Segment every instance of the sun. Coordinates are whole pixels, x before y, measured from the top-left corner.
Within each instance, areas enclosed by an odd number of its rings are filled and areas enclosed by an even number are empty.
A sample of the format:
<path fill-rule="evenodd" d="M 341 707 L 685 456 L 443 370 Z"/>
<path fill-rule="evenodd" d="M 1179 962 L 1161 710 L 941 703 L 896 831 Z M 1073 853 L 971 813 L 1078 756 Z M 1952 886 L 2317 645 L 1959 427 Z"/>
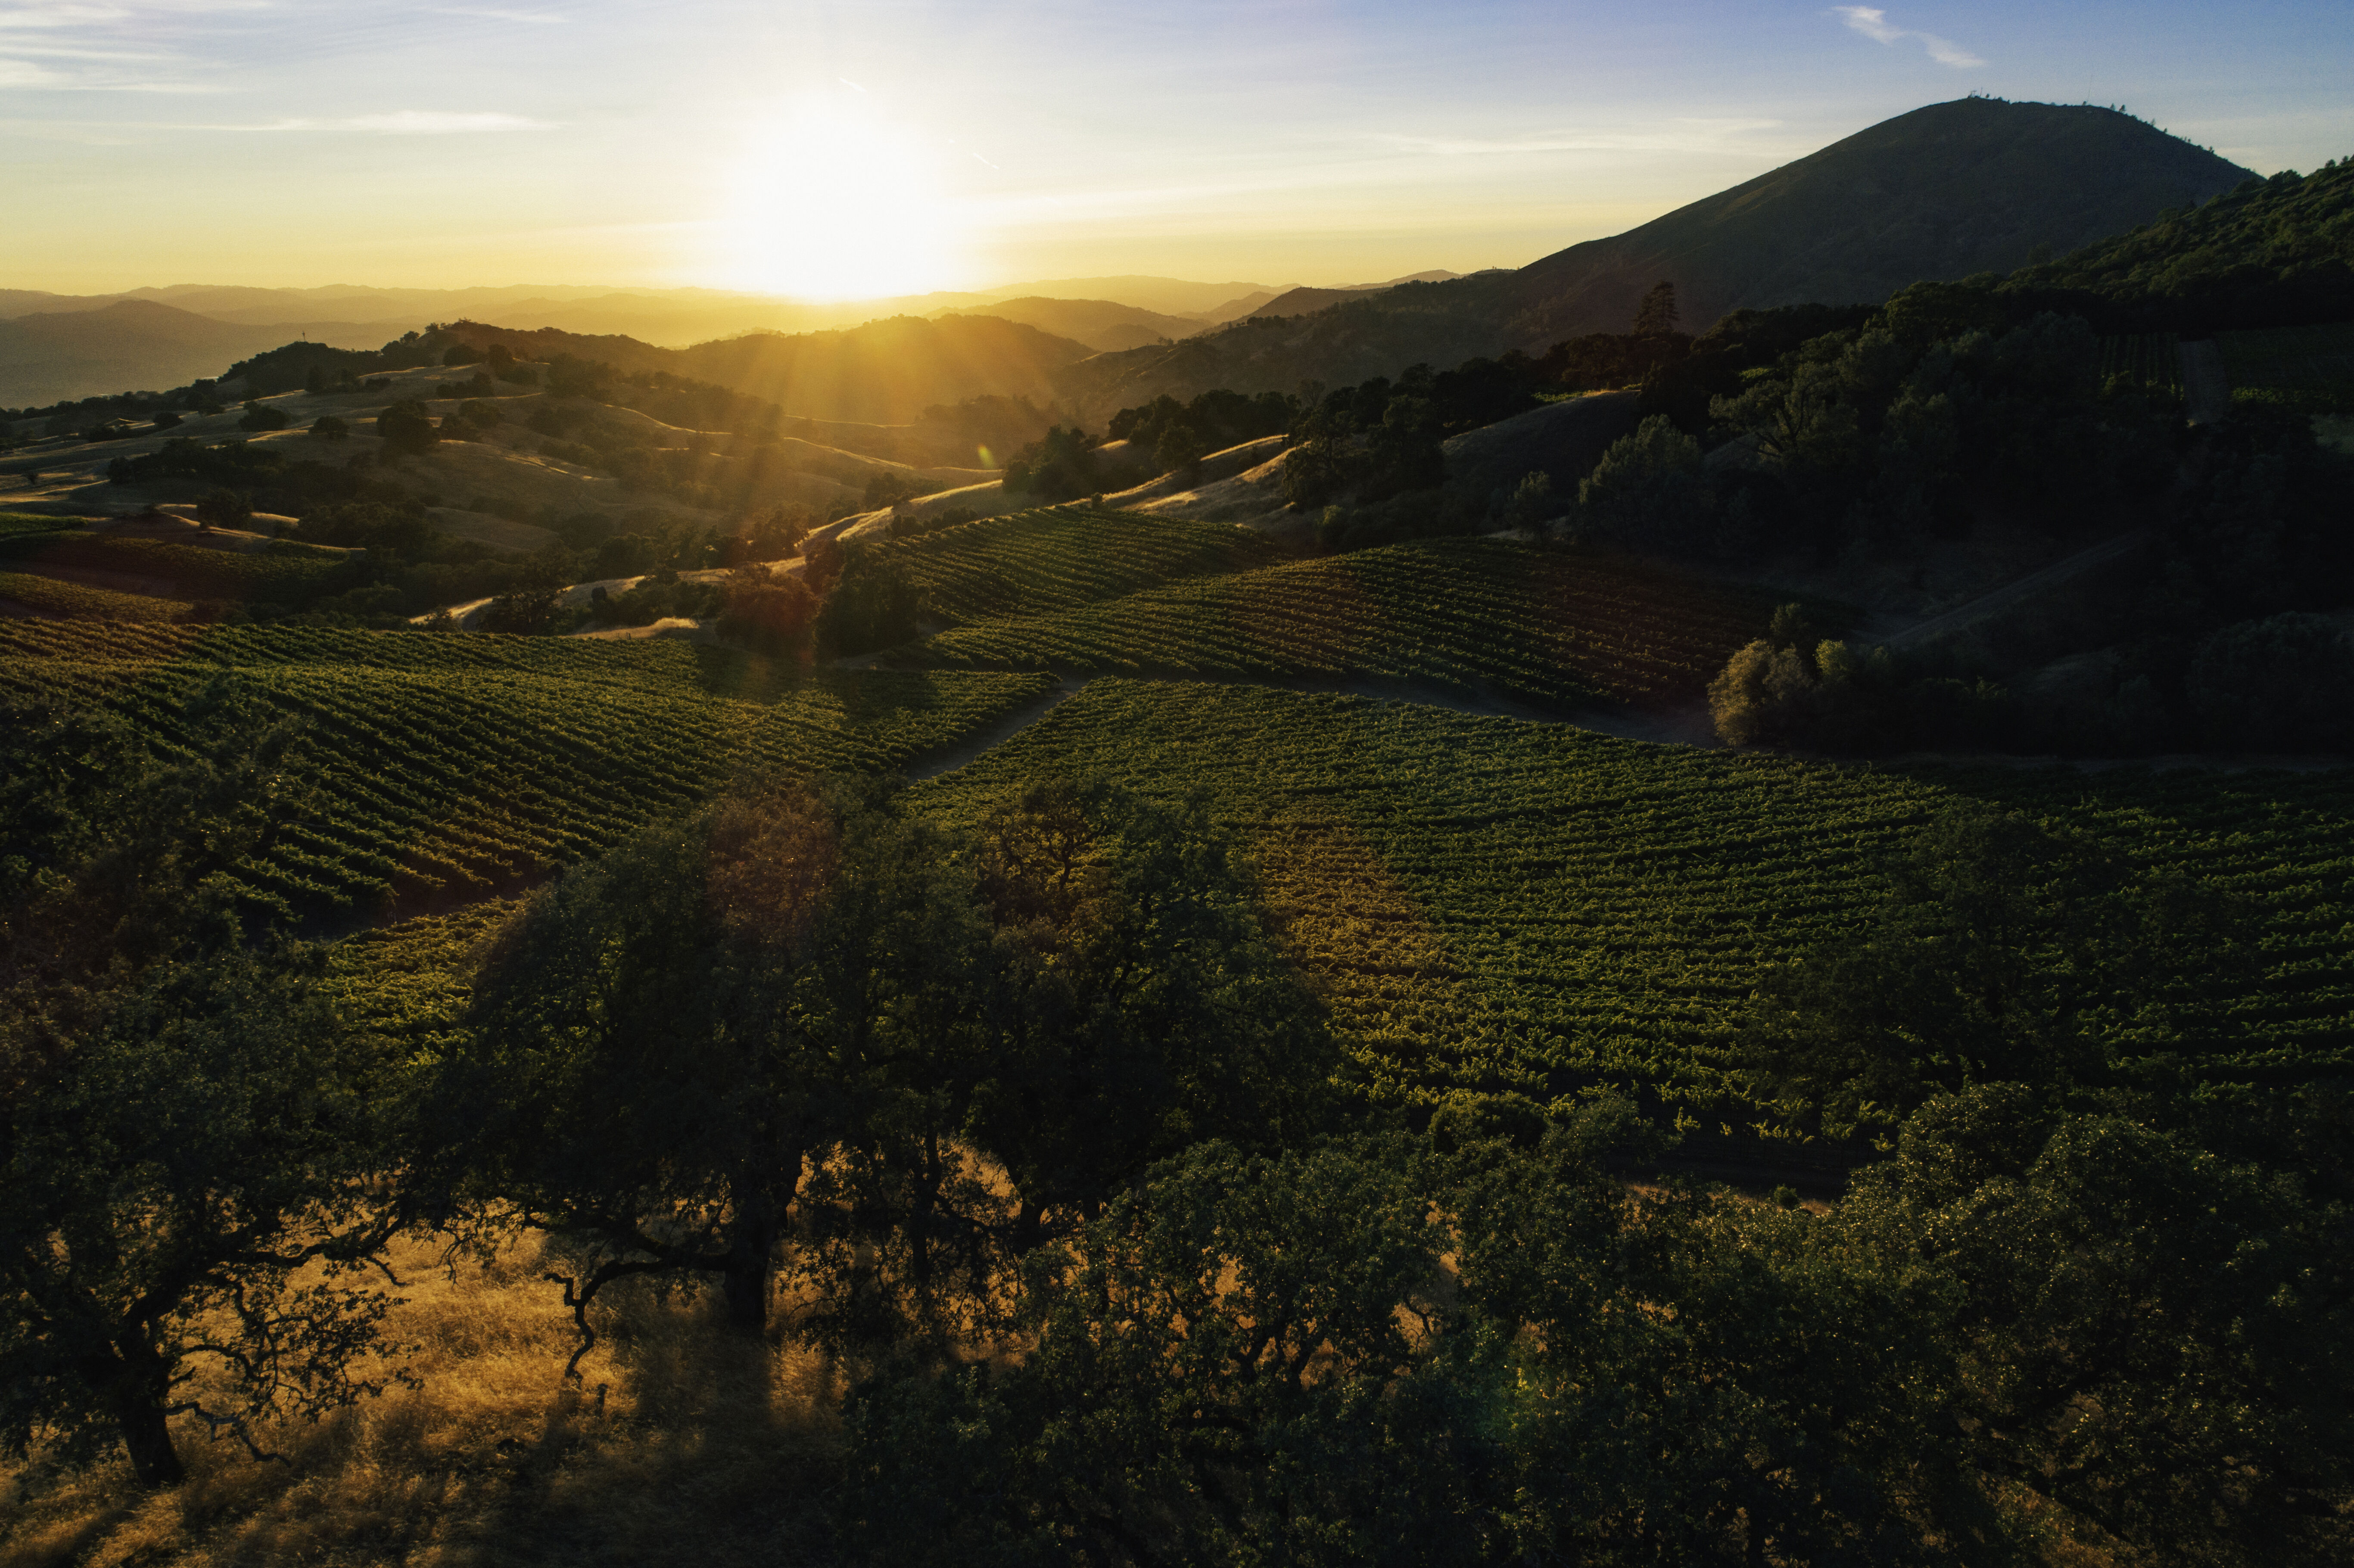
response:
<path fill-rule="evenodd" d="M 829 101 L 806 104 L 781 123 L 758 134 L 730 193 L 727 222 L 734 281 L 741 287 L 822 301 L 926 292 L 941 286 L 954 264 L 952 226 L 938 177 L 938 156 L 921 138 L 863 111 L 860 104 Z"/>

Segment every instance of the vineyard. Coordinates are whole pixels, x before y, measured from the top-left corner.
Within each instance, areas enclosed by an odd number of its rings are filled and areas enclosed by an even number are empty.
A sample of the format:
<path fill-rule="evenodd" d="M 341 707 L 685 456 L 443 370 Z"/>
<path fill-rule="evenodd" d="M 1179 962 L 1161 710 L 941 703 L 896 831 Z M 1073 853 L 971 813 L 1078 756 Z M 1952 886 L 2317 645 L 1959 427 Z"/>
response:
<path fill-rule="evenodd" d="M 0 600 L 10 601 L 43 615 L 134 622 L 168 620 L 191 608 L 185 602 L 100 588 L 46 576 L 0 571 Z"/>
<path fill-rule="evenodd" d="M 1406 704 L 1235 686 L 1102 680 L 978 763 L 918 788 L 917 798 L 949 821 L 968 821 L 1030 777 L 1097 773 L 1152 795 L 1202 789 L 1253 846 L 1296 953 L 1329 991 L 1339 1026 L 1373 1095 L 1393 1100 L 1516 1092 L 1543 1104 L 1595 1083 L 1632 1084 L 1712 1118 L 1734 1116 L 1725 1080 L 1734 1024 L 1761 969 L 1862 925 L 1873 904 L 1872 864 L 1956 794 L 2003 802 L 2091 832 L 2148 863 L 2176 866 L 2263 901 L 2266 972 L 2230 1002 L 2243 1047 L 2202 1070 L 2222 1080 L 2294 1079 L 2354 1069 L 2354 959 L 2344 939 L 2354 906 L 2354 781 L 2343 773 L 2247 776 L 1849 767 L 1617 740 L 1576 728 L 1464 715 Z"/>
<path fill-rule="evenodd" d="M 2121 375 L 2152 387 L 2179 393 L 2182 389 L 2179 339 L 2173 333 L 2108 336 L 2100 339 L 2100 376 L 2105 383 L 2109 377 Z"/>
<path fill-rule="evenodd" d="M 903 667 L 1024 668 L 1236 677 L 1373 678 L 1432 683 L 1467 691 L 1486 687 L 1564 708 L 1600 704 L 1659 706 L 1694 700 L 1736 649 L 1765 633 L 1774 603 L 1771 595 L 1698 580 L 1626 560 L 1559 553 L 1506 541 L 1454 539 L 1407 544 L 1171 586 L 1055 614 L 979 621 L 894 652 L 885 661 Z M 1818 620 L 1835 630 L 1845 617 L 1825 609 Z"/>
<path fill-rule="evenodd" d="M 0 533 L 0 562 L 115 572 L 164 580 L 190 598 L 293 602 L 348 587 L 358 580 L 356 555 L 281 542 L 252 551 L 219 549 L 154 540 L 122 538 L 77 530 Z"/>
<path fill-rule="evenodd" d="M 2290 402 L 2311 413 L 2354 413 L 2354 323 L 2331 325 L 2220 333 L 2216 336 L 2234 393 L 2253 393 Z"/>
<path fill-rule="evenodd" d="M 53 533 L 80 525 L 83 520 L 61 517 L 42 514 L 0 511 L 0 539 L 32 534 Z"/>
<path fill-rule="evenodd" d="M 1276 548 L 1265 536 L 1226 524 L 1071 508 L 1051 508 L 981 519 L 910 539 L 864 545 L 874 558 L 901 565 L 922 588 L 930 611 L 954 624 L 995 616 L 1049 612 L 1110 599 L 1177 579 L 1263 565 L 1277 557 Z"/>
<path fill-rule="evenodd" d="M 0 722 L 27 726 L 47 714 L 97 708 L 120 715 L 166 753 L 216 737 L 227 714 L 262 721 L 289 716 L 304 724 L 270 842 L 241 873 L 247 892 L 260 904 L 292 914 L 367 914 L 480 897 L 614 843 L 658 817 L 690 809 L 747 768 L 887 769 L 958 738 L 1045 690 L 1036 676 L 832 673 L 799 679 L 765 675 L 679 645 L 272 628 L 219 629 L 0 620 Z"/>

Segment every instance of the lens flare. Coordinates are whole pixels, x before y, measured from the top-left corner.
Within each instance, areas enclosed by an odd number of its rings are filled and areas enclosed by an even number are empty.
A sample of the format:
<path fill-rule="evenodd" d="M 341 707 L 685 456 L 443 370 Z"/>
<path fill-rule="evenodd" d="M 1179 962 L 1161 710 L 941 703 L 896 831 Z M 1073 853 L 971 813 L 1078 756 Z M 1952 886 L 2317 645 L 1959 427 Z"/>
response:
<path fill-rule="evenodd" d="M 857 102 L 834 100 L 809 103 L 757 140 L 733 185 L 726 225 L 737 286 L 816 300 L 854 299 L 924 291 L 940 287 L 955 267 L 955 237 L 939 185 L 937 155 L 923 139 L 873 114 Z"/>

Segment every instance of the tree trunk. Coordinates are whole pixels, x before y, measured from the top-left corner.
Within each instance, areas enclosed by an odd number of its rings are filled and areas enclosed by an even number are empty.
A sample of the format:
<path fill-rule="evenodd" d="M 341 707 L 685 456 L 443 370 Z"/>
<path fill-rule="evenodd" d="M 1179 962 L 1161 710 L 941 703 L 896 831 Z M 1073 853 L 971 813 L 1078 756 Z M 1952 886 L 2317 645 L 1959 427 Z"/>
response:
<path fill-rule="evenodd" d="M 125 1406 L 117 1415 L 125 1448 L 140 1485 L 151 1488 L 167 1488 L 178 1485 L 185 1478 L 185 1470 L 174 1446 L 164 1412 L 154 1404 L 143 1404 Z"/>
<path fill-rule="evenodd" d="M 730 1325 L 759 1333 L 765 1327 L 769 1294 L 774 1230 L 764 1213 L 741 1217 L 731 1228 L 730 1245 L 722 1278 L 723 1292 Z"/>

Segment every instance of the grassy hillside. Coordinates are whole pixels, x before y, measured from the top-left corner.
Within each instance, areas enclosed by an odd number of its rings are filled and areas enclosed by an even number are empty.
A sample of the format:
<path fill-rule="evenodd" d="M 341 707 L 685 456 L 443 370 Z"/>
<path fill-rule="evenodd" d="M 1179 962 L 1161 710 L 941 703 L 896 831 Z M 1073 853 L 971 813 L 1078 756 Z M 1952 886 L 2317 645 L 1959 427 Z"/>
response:
<path fill-rule="evenodd" d="M 163 1496 L 139 1489 L 119 1463 L 60 1476 L 38 1462 L 0 1465 L 12 1506 L 0 1519 L 0 1558 L 25 1568 L 109 1562 L 224 1568 L 231 1564 L 568 1564 L 599 1568 L 836 1563 L 824 1494 L 841 1476 L 839 1373 L 831 1358 L 807 1347 L 712 1332 L 708 1304 L 627 1282 L 603 1298 L 606 1339 L 582 1363 L 579 1387 L 560 1381 L 576 1330 L 546 1271 L 566 1264 L 561 1249 L 510 1248 L 483 1267 L 438 1270 L 436 1245 L 402 1241 L 387 1260 L 404 1283 L 387 1328 L 414 1351 L 402 1359 L 421 1383 L 312 1422 L 273 1424 L 261 1439 L 284 1463 L 257 1464 L 233 1443 L 188 1442 L 189 1481 Z"/>
<path fill-rule="evenodd" d="M 305 724 L 270 844 L 243 874 L 256 900 L 295 910 L 368 912 L 483 895 L 609 845 L 655 819 L 695 805 L 747 767 L 822 769 L 887 768 L 981 726 L 1046 688 L 1041 677 L 832 673 L 792 681 L 746 659 L 668 642 L 624 643 L 297 629 L 191 629 L 0 620 L 0 708 L 11 724 L 36 724 L 42 715 L 102 708 L 168 748 L 222 721 L 221 710 Z"/>
<path fill-rule="evenodd" d="M 1150 795 L 1204 789 L 1252 843 L 1300 959 L 1328 986 L 1343 1034 L 1376 1095 L 1414 1099 L 1514 1092 L 1543 1103 L 1597 1082 L 1634 1084 L 1700 1113 L 1710 1127 L 1748 1116 L 1723 1097 L 1733 1031 L 1762 968 L 1862 925 L 1874 906 L 1873 863 L 1955 796 L 2002 802 L 2098 836 L 2148 865 L 2177 867 L 2260 901 L 2264 971 L 2221 1002 L 2239 1028 L 2240 1049 L 2197 1069 L 2220 1082 L 2296 1081 L 2354 1069 L 2354 959 L 2343 937 L 2354 911 L 2354 778 L 2341 772 L 2297 776 L 1843 767 L 1617 740 L 1585 731 L 1351 697 L 1116 679 L 1097 683 L 996 752 L 918 790 L 946 818 L 967 818 L 1027 778 L 1097 772 Z"/>
<path fill-rule="evenodd" d="M 1695 699 L 1733 651 L 1763 633 L 1774 605 L 1770 597 L 1611 558 L 1566 556 L 1499 540 L 1442 540 L 1406 544 L 1161 588 L 1057 613 L 991 620 L 952 630 L 894 652 L 891 662 L 913 667 L 1027 668 L 1239 676 L 1391 679 L 1439 683 L 1468 691 L 1485 686 L 1547 704 L 1662 705 Z"/>
<path fill-rule="evenodd" d="M 1279 554 L 1266 536 L 1226 524 L 1068 508 L 1049 508 L 988 518 L 902 541 L 879 541 L 861 546 L 874 560 L 899 565 L 923 588 L 929 611 L 958 623 L 992 616 L 1049 612 L 1100 601 L 1177 578 L 1235 571 L 1268 563 Z"/>

